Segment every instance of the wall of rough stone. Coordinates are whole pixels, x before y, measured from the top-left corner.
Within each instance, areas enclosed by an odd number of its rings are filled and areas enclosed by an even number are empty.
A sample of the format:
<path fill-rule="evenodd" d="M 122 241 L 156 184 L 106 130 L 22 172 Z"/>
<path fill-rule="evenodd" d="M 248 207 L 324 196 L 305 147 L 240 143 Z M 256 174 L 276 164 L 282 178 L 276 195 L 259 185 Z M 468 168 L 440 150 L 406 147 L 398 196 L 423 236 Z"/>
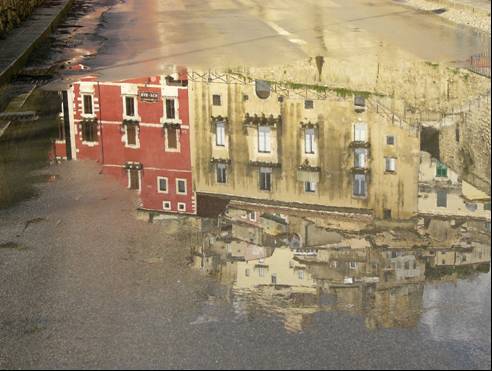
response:
<path fill-rule="evenodd" d="M 462 108 L 461 112 L 458 113 L 455 121 L 450 125 L 443 126 L 440 130 L 439 143 L 440 157 L 443 162 L 456 171 L 466 180 L 485 192 L 490 193 L 491 167 L 491 94 L 477 98 Z"/>
<path fill-rule="evenodd" d="M 11 30 L 32 14 L 33 10 L 44 2 L 46 0 L 0 0 L 0 38 L 3 37 Z"/>

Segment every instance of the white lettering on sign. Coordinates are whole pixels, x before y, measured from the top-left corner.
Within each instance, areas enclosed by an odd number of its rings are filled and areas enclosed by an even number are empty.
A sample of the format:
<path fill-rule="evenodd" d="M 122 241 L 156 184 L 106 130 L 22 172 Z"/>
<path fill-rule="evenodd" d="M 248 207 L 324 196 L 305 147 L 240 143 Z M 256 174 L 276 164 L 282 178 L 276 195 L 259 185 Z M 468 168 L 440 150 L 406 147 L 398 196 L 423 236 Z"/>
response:
<path fill-rule="evenodd" d="M 140 92 L 140 100 L 145 102 L 154 103 L 159 101 L 160 99 L 160 94 L 155 92 Z"/>

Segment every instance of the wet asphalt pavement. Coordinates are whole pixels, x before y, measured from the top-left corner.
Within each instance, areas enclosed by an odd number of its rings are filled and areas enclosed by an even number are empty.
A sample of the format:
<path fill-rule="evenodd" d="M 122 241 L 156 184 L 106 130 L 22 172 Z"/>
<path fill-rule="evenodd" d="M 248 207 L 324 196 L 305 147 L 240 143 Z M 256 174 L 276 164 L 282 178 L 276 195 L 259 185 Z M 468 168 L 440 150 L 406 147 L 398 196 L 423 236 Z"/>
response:
<path fill-rule="evenodd" d="M 249 306 L 234 296 L 228 288 L 190 268 L 187 241 L 191 232 L 191 225 L 172 222 L 161 225 L 135 220 L 135 195 L 98 173 L 97 165 L 84 162 L 73 162 L 47 168 L 44 173 L 60 175 L 58 180 L 41 186 L 39 198 L 26 201 L 13 208 L 0 211 L 0 243 L 15 242 L 15 247 L 0 249 L 0 368 L 327 368 L 433 368 L 437 369 L 490 368 L 490 273 L 483 273 L 455 283 L 425 284 L 420 320 L 415 328 L 368 330 L 362 316 L 338 312 L 313 314 L 301 332 L 293 333 L 285 329 L 280 317 L 259 307 Z"/>

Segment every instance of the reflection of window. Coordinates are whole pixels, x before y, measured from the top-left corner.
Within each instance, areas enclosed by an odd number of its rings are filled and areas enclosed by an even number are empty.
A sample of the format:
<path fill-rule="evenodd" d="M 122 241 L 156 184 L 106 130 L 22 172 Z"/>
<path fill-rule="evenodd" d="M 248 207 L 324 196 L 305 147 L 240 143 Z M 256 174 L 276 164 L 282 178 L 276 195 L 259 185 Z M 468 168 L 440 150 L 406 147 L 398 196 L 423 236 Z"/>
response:
<path fill-rule="evenodd" d="M 309 128 L 305 130 L 305 153 L 308 154 L 314 154 L 315 152 L 315 130 L 311 128 Z"/>
<path fill-rule="evenodd" d="M 225 125 L 223 122 L 219 122 L 217 123 L 216 124 L 216 145 L 219 146 L 225 146 Z"/>
<path fill-rule="evenodd" d="M 171 210 L 171 202 L 169 201 L 164 201 L 163 204 L 163 209 L 166 210 Z"/>
<path fill-rule="evenodd" d="M 314 107 L 314 102 L 311 100 L 305 100 L 305 109 L 313 109 Z"/>
<path fill-rule="evenodd" d="M 259 277 L 264 277 L 266 273 L 266 271 L 265 267 L 258 267 L 258 273 Z"/>
<path fill-rule="evenodd" d="M 272 169 L 270 168 L 260 168 L 259 173 L 260 186 L 260 190 L 269 191 L 271 190 L 271 181 Z"/>
<path fill-rule="evenodd" d="M 245 276 L 248 277 L 250 276 L 250 270 L 249 269 L 245 269 Z"/>
<path fill-rule="evenodd" d="M 126 144 L 129 146 L 133 146 L 137 145 L 137 129 L 136 125 L 127 125 L 126 128 Z"/>
<path fill-rule="evenodd" d="M 97 122 L 95 121 L 89 121 L 91 122 L 86 122 L 82 123 L 82 133 L 83 141 L 88 142 L 97 142 L 98 138 L 97 133 Z"/>
<path fill-rule="evenodd" d="M 217 178 L 216 178 L 218 183 L 226 183 L 227 181 L 227 166 L 224 164 L 217 164 L 216 168 L 216 172 Z"/>
<path fill-rule="evenodd" d="M 166 118 L 169 119 L 175 119 L 175 100 L 173 99 L 166 99 Z"/>
<path fill-rule="evenodd" d="M 186 212 L 186 204 L 184 203 L 178 202 L 177 207 L 178 207 L 178 211 L 184 212 L 185 210 Z"/>
<path fill-rule="evenodd" d="M 166 129 L 167 137 L 167 149 L 174 150 L 178 149 L 177 129 L 173 127 L 170 127 Z"/>
<path fill-rule="evenodd" d="M 355 162 L 354 164 L 355 168 L 364 168 L 366 167 L 367 159 L 367 149 L 360 148 L 356 148 L 354 152 L 355 158 Z"/>
<path fill-rule="evenodd" d="M 396 170 L 396 160 L 395 158 L 387 157 L 385 159 L 385 171 L 388 172 L 395 172 Z"/>
<path fill-rule="evenodd" d="M 447 207 L 447 191 L 445 190 L 438 190 L 437 193 L 437 207 Z"/>
<path fill-rule="evenodd" d="M 316 183 L 311 181 L 306 181 L 304 184 L 304 188 L 305 192 L 312 193 L 312 192 L 316 192 Z"/>
<path fill-rule="evenodd" d="M 131 96 L 126 96 L 125 99 L 125 115 L 131 117 L 135 116 L 135 98 Z"/>
<path fill-rule="evenodd" d="M 177 179 L 176 182 L 176 192 L 179 194 L 187 194 L 187 181 L 184 179 Z"/>
<path fill-rule="evenodd" d="M 278 284 L 277 283 L 277 276 L 276 274 L 272 274 L 271 277 L 271 283 L 274 285 Z"/>
<path fill-rule="evenodd" d="M 215 106 L 221 106 L 221 96 L 219 95 L 213 95 L 212 99 L 214 107 Z"/>
<path fill-rule="evenodd" d="M 272 152 L 271 151 L 271 147 L 270 140 L 271 131 L 270 127 L 266 126 L 260 126 L 258 129 L 258 148 L 259 152 L 268 153 Z"/>
<path fill-rule="evenodd" d="M 395 137 L 392 135 L 388 135 L 386 138 L 386 144 L 389 145 L 394 145 L 395 143 Z"/>
<path fill-rule="evenodd" d="M 353 185 L 353 195 L 355 196 L 362 197 L 366 196 L 366 175 L 364 174 L 354 174 Z"/>
<path fill-rule="evenodd" d="M 248 218 L 249 220 L 254 222 L 257 221 L 256 212 L 257 211 L 252 211 L 248 212 Z"/>
<path fill-rule="evenodd" d="M 93 99 L 92 95 L 83 95 L 83 113 L 86 114 L 93 114 Z"/>
<path fill-rule="evenodd" d="M 437 162 L 436 169 L 436 176 L 439 177 L 447 177 L 447 173 L 448 171 L 447 166 L 441 163 L 442 162 Z"/>
<path fill-rule="evenodd" d="M 356 269 L 357 267 L 357 262 L 350 262 L 350 269 Z"/>
<path fill-rule="evenodd" d="M 383 212 L 384 219 L 391 219 L 392 217 L 392 210 L 390 209 L 384 209 Z"/>
<path fill-rule="evenodd" d="M 168 191 L 168 178 L 164 177 L 159 177 L 157 178 L 158 186 L 158 192 L 161 193 L 167 193 Z"/>
<path fill-rule="evenodd" d="M 367 125 L 364 123 L 356 123 L 354 127 L 354 141 L 363 142 L 365 142 L 367 139 Z"/>
<path fill-rule="evenodd" d="M 129 184 L 129 188 L 132 190 L 139 190 L 140 188 L 139 170 L 134 169 L 130 169 L 129 171 L 128 169 Z"/>

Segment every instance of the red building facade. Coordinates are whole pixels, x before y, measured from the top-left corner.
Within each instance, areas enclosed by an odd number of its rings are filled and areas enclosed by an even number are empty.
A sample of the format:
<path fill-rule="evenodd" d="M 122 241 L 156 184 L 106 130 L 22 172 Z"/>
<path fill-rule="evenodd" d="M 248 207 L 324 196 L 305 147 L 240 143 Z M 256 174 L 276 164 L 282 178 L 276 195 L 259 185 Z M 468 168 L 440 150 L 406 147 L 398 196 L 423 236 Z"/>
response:
<path fill-rule="evenodd" d="M 166 78 L 159 76 L 127 80 L 120 82 L 99 82 L 94 78 L 89 77 L 73 84 L 66 93 L 67 104 L 63 105 L 65 117 L 69 119 L 69 133 L 63 132 L 66 141 L 61 138 L 54 143 L 57 157 L 67 157 L 67 152 L 71 152 L 71 159 L 87 160 L 95 160 L 103 165 L 103 173 L 112 175 L 125 186 L 138 192 L 140 196 L 142 209 L 175 213 L 196 214 L 196 203 L 192 180 L 188 91 L 186 71 L 182 71 Z"/>

